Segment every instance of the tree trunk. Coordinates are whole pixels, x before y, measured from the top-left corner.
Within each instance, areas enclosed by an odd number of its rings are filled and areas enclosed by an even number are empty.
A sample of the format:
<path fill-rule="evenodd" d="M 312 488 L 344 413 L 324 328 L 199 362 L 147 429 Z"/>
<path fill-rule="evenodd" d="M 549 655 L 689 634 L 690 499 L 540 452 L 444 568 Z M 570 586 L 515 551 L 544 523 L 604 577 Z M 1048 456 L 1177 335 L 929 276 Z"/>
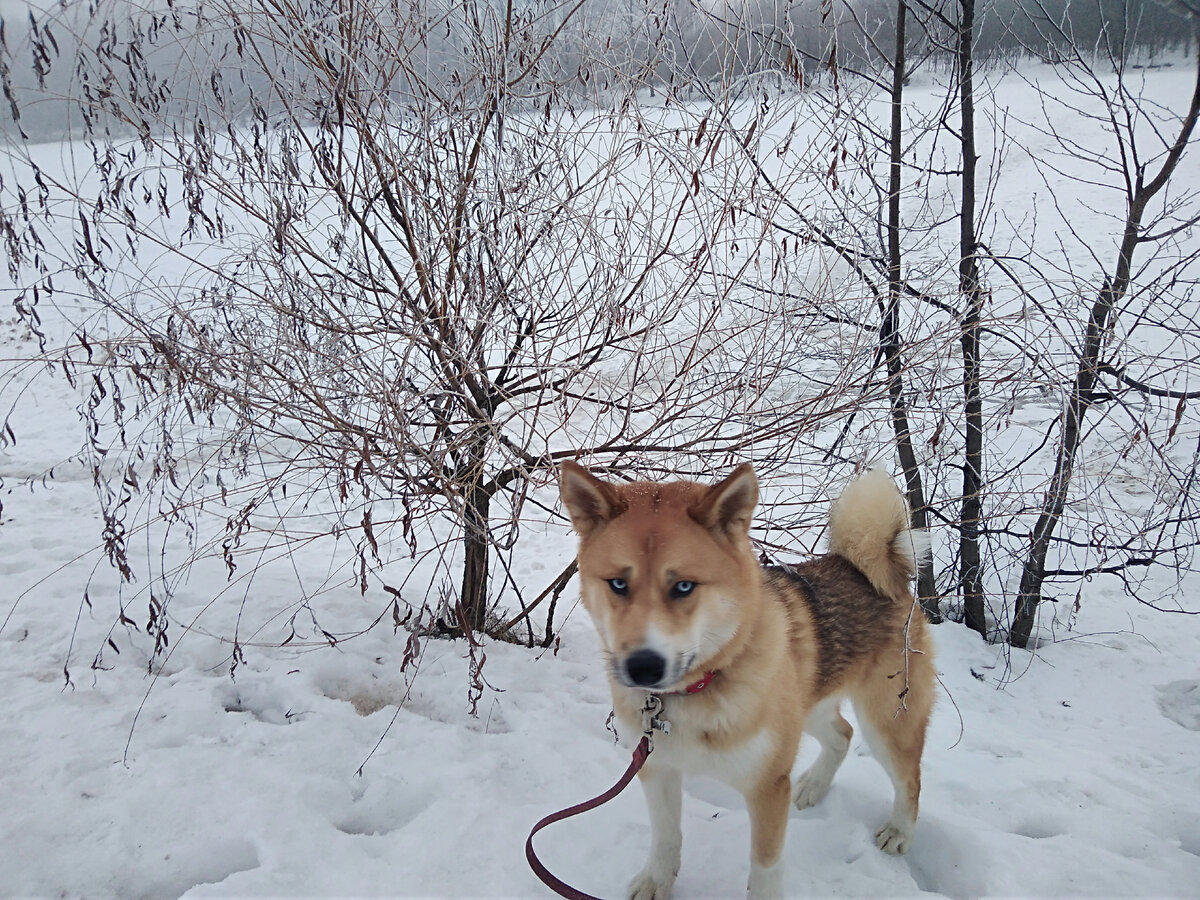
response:
<path fill-rule="evenodd" d="M 902 343 L 899 334 L 899 302 L 903 287 L 901 262 L 900 225 L 901 162 L 903 129 L 902 104 L 905 73 L 905 32 L 907 12 L 907 0 L 899 0 L 897 9 L 896 36 L 891 103 L 889 206 L 887 226 L 889 275 L 889 291 L 880 334 L 881 348 L 885 356 L 888 375 L 888 385 L 897 449 L 906 480 L 908 499 L 914 527 L 924 529 L 929 527 L 921 477 L 911 437 L 903 379 Z M 918 573 L 917 595 L 929 621 L 941 622 L 932 559 L 928 557 L 921 562 Z"/>
<path fill-rule="evenodd" d="M 488 608 L 489 566 L 489 518 L 491 494 L 482 485 L 474 484 L 466 491 L 463 515 L 464 539 L 464 563 L 459 598 L 463 623 L 474 632 L 485 631 Z"/>
<path fill-rule="evenodd" d="M 496 486 L 485 481 L 484 462 L 487 456 L 487 427 L 480 427 L 459 460 L 457 482 L 462 492 L 463 504 L 461 512 L 463 532 L 462 542 L 464 554 L 462 577 L 458 600 L 460 625 L 472 632 L 486 631 L 489 600 L 490 503 Z M 489 415 L 493 411 L 489 406 L 486 411 Z"/>
<path fill-rule="evenodd" d="M 982 467 L 983 445 L 982 405 L 980 389 L 980 330 L 983 296 L 978 267 L 975 221 L 976 207 L 976 162 L 973 85 L 973 36 L 975 0 L 960 0 L 960 19 L 958 35 L 961 122 L 962 190 L 960 217 L 960 292 L 965 303 L 961 337 L 963 372 L 965 439 L 960 530 L 960 566 L 959 589 L 963 600 L 965 624 L 986 637 L 985 605 L 980 564 L 979 532 L 982 515 Z"/>
<path fill-rule="evenodd" d="M 1033 531 L 1030 551 L 1022 571 L 1017 603 L 1009 635 L 1010 645 L 1025 648 L 1030 638 L 1041 596 L 1045 561 L 1049 546 L 1065 506 L 1076 454 L 1082 440 L 1082 421 L 1091 403 L 1091 393 L 1095 382 L 1099 357 L 1115 304 L 1124 291 L 1123 286 L 1118 296 L 1116 284 L 1106 283 L 1091 310 L 1078 370 L 1070 392 L 1055 469 L 1038 519 Z"/>

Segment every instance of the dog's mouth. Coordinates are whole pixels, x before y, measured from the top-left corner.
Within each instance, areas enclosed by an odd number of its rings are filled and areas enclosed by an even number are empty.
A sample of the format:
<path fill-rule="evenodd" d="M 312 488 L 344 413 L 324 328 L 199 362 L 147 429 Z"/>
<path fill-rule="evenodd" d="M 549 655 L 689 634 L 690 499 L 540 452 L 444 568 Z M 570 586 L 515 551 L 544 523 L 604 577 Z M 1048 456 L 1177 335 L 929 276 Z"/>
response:
<path fill-rule="evenodd" d="M 654 692 L 664 692 L 676 687 L 693 665 L 697 655 L 695 650 L 676 654 L 669 658 L 656 649 L 644 647 L 620 657 L 612 657 L 610 665 L 615 680 L 627 687 Z"/>

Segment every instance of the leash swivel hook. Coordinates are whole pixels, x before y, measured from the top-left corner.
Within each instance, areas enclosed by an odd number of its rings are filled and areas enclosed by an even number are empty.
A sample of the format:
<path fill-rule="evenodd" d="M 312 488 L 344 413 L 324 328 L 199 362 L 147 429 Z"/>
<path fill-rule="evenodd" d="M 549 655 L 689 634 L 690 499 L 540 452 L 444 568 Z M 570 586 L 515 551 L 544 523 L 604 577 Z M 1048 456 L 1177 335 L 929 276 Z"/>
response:
<path fill-rule="evenodd" d="M 664 706 L 662 698 L 657 693 L 647 692 L 642 711 L 642 729 L 643 735 L 647 741 L 649 750 L 653 750 L 654 731 L 660 731 L 664 734 L 669 734 L 671 729 L 670 722 L 662 717 Z"/>

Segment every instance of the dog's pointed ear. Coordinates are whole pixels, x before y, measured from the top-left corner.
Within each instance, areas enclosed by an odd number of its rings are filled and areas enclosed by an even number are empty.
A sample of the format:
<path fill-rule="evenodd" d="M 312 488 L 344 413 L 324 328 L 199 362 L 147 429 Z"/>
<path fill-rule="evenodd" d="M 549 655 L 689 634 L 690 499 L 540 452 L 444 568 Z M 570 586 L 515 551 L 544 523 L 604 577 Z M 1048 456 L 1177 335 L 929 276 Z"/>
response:
<path fill-rule="evenodd" d="M 595 477 L 586 468 L 568 460 L 560 464 L 560 494 L 577 534 L 587 536 L 598 527 L 623 512 L 625 505 L 618 491 L 614 486 Z"/>
<path fill-rule="evenodd" d="M 724 479 L 707 490 L 701 499 L 690 511 L 692 518 L 707 529 L 725 533 L 731 536 L 745 536 L 748 532 L 752 515 L 758 499 L 758 482 L 752 467 L 744 462 Z"/>

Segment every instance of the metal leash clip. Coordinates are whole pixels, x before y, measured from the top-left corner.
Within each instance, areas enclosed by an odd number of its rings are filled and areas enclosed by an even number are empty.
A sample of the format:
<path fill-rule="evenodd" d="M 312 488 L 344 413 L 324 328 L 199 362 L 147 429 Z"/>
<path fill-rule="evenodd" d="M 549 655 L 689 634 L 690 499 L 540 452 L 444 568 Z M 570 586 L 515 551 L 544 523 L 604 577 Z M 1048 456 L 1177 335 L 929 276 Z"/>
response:
<path fill-rule="evenodd" d="M 663 699 L 657 694 L 648 692 L 642 709 L 642 718 L 643 734 L 649 743 L 650 749 L 653 748 L 654 731 L 660 731 L 664 734 L 669 734 L 671 729 L 670 722 L 661 717 L 664 707 Z"/>

